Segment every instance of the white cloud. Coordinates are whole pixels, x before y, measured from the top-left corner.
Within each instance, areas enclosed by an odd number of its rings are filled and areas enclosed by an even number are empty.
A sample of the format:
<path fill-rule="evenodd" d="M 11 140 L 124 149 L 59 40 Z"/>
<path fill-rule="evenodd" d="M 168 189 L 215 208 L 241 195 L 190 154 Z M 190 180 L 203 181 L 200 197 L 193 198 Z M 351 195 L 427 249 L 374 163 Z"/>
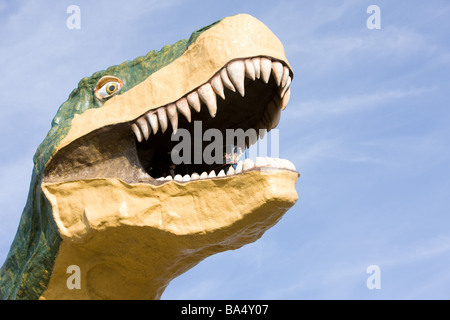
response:
<path fill-rule="evenodd" d="M 337 115 L 358 111 L 366 111 L 376 107 L 384 107 L 392 103 L 405 98 L 413 98 L 437 89 L 435 87 L 426 87 L 422 88 L 398 89 L 365 94 L 349 95 L 345 95 L 323 99 L 317 99 L 296 103 L 296 105 L 291 107 L 287 121 L 296 121 L 299 119 L 306 120 L 311 117 L 319 117 Z"/>

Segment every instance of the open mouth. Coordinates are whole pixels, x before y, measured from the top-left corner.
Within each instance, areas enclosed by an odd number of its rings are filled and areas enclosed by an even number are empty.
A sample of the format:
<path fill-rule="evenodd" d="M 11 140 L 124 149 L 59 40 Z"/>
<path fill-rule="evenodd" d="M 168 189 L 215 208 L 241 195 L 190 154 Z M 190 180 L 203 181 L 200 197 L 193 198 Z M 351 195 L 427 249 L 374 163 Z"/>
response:
<path fill-rule="evenodd" d="M 253 57 L 231 61 L 212 77 L 208 82 L 174 102 L 150 111 L 131 123 L 131 128 L 137 139 L 136 148 L 140 164 L 147 174 L 159 181 L 187 181 L 208 178 L 231 176 L 256 167 L 271 167 L 295 170 L 294 165 L 289 160 L 269 158 L 257 158 L 255 163 L 250 159 L 242 159 L 242 153 L 264 136 L 265 132 L 275 128 L 280 120 L 281 111 L 285 109 L 289 101 L 292 76 L 290 69 L 282 62 L 266 57 Z M 242 129 L 242 132 L 255 132 L 245 136 L 242 144 L 236 137 L 227 147 L 225 139 L 221 142 L 223 153 L 218 157 L 222 160 L 210 164 L 201 157 L 211 141 L 190 141 L 189 150 L 185 149 L 181 152 L 189 152 L 191 159 L 200 157 L 203 161 L 189 161 L 175 164 L 172 155 L 179 141 L 172 138 L 183 128 L 193 138 L 197 133 L 199 123 L 201 127 L 201 137 L 210 129 L 217 129 L 223 138 L 232 130 Z"/>

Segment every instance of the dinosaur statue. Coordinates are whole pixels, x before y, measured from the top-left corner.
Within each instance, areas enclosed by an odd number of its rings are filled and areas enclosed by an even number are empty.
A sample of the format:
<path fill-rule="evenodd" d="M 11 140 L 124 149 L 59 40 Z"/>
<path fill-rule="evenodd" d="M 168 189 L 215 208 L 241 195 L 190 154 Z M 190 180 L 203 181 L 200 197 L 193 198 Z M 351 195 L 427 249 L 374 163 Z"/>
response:
<path fill-rule="evenodd" d="M 266 26 L 252 16 L 241 14 L 225 18 L 193 33 L 190 38 L 96 73 L 83 79 L 58 110 L 47 135 L 36 151 L 28 199 L 9 253 L 0 271 L 0 298 L 5 299 L 159 299 L 170 281 L 212 254 L 239 248 L 260 238 L 266 230 L 276 224 L 297 199 L 295 187 L 299 175 L 292 163 L 284 159 L 261 158 L 219 168 L 205 162 L 175 166 L 171 175 L 166 172 L 171 165 L 169 155 L 175 143 L 170 139 L 173 132 L 182 128 L 192 132 L 195 121 L 202 121 L 203 129 L 216 128 L 222 131 L 232 128 L 268 130 L 276 127 L 289 100 L 293 72 L 286 58 L 281 42 Z M 77 266 L 80 271 L 80 288 L 68 288 L 69 266 Z"/>

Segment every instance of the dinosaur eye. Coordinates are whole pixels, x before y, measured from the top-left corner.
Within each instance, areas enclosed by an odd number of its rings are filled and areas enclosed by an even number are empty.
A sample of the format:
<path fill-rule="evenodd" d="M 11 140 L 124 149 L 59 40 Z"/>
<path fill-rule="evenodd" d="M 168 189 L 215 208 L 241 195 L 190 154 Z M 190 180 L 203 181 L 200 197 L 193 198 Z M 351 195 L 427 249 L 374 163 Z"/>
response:
<path fill-rule="evenodd" d="M 121 89 L 123 85 L 122 81 L 118 78 L 110 76 L 105 76 L 100 79 L 96 85 L 95 94 L 99 99 L 103 99 L 108 98 L 117 92 Z"/>

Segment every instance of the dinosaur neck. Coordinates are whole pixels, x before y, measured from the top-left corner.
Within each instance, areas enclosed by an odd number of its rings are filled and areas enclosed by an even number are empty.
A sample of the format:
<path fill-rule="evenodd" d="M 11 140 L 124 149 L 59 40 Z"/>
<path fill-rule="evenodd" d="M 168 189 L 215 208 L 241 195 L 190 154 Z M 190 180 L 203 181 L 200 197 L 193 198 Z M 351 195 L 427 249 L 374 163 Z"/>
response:
<path fill-rule="evenodd" d="M 209 255 L 202 252 L 194 252 L 187 250 L 179 250 L 183 246 L 175 238 L 159 232 L 151 232 L 142 228 L 125 226 L 107 230 L 107 237 L 101 232 L 93 234 L 87 245 L 62 241 L 48 288 L 42 295 L 40 299 L 110 299 L 114 300 L 119 299 L 159 299 L 170 281 L 194 266 Z M 79 271 L 71 271 L 70 266 L 79 266 Z M 69 288 L 78 283 L 79 288 Z M 104 248 L 101 252 L 94 248 Z"/>
<path fill-rule="evenodd" d="M 27 201 L 23 212 L 17 232 L 7 257 L 0 271 L 0 299 L 37 299 L 45 289 L 50 279 L 53 263 L 57 253 L 61 240 L 52 216 L 51 206 L 43 194 L 40 185 L 41 180 L 34 169 Z"/>

